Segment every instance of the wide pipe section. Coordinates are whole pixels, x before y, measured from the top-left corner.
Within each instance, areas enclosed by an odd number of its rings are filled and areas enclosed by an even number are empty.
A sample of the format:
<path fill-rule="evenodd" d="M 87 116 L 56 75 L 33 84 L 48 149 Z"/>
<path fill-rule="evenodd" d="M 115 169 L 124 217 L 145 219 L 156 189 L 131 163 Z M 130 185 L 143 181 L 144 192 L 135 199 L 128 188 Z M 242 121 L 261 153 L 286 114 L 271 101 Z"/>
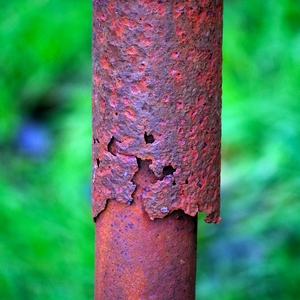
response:
<path fill-rule="evenodd" d="M 96 223 L 96 250 L 95 299 L 195 299 L 196 233 L 196 215 L 198 211 L 206 212 L 205 222 L 219 223 L 220 171 L 221 51 L 222 33 L 222 0 L 190 0 L 170 1 L 131 0 L 125 1 L 93 0 L 93 180 L 92 203 L 93 217 Z"/>

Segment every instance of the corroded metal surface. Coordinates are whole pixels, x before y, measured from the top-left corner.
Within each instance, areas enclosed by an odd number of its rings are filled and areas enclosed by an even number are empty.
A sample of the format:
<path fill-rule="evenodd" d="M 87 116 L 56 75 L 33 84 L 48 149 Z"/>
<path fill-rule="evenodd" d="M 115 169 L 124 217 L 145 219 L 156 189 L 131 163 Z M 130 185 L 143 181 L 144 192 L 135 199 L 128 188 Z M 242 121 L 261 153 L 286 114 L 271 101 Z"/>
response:
<path fill-rule="evenodd" d="M 95 299 L 194 299 L 195 285 L 196 233 L 196 212 L 205 210 L 207 222 L 219 223 L 220 148 L 221 65 L 222 0 L 159 1 L 139 0 L 118 1 L 108 0 L 93 0 L 93 201 L 93 216 L 96 221 L 96 268 Z"/>
<path fill-rule="evenodd" d="M 206 222 L 219 223 L 220 148 L 221 64 L 222 0 L 159 1 L 139 0 L 118 1 L 108 0 L 93 0 L 93 6 L 93 199 L 93 215 L 95 220 L 105 208 L 108 201 L 114 200 L 128 205 L 135 201 L 136 186 L 134 179 L 141 164 L 146 164 L 151 178 L 140 195 L 143 208 L 151 219 L 162 218 L 180 209 L 194 217 L 198 211 L 206 211 Z"/>

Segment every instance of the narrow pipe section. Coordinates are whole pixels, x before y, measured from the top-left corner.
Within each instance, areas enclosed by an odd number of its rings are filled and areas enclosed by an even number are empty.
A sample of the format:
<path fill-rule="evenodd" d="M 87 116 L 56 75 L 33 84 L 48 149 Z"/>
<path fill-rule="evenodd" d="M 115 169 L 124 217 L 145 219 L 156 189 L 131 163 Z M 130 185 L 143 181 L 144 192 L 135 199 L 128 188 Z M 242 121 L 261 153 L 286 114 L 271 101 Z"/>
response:
<path fill-rule="evenodd" d="M 115 201 L 108 201 L 107 207 L 99 216 L 96 221 L 96 267 L 95 290 L 95 299 L 123 299 L 138 300 L 145 299 L 184 300 L 194 299 L 195 295 L 196 241 L 196 217 L 192 217 L 181 211 L 176 211 L 164 218 L 151 221 L 144 209 L 141 199 L 143 192 L 155 178 L 154 174 L 150 170 L 147 161 L 139 161 L 139 170 L 136 174 L 134 180 L 137 188 L 133 196 L 135 201 L 128 207 Z"/>

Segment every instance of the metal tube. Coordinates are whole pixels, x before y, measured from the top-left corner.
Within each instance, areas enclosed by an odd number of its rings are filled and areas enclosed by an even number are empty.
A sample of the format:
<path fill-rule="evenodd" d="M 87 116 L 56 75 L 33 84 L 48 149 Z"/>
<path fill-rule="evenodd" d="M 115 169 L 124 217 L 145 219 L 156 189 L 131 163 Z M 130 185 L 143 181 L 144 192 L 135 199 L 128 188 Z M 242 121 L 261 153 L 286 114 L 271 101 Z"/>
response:
<path fill-rule="evenodd" d="M 141 196 L 143 189 L 147 187 L 149 178 L 147 165 L 142 163 L 141 168 L 134 181 L 137 186 L 133 204 L 128 207 L 114 201 L 109 201 L 107 207 L 100 215 L 96 223 L 96 256 L 95 299 L 188 299 L 194 299 L 195 291 L 196 251 L 196 218 L 187 215 L 181 211 L 177 211 L 162 219 L 150 220 L 143 207 Z"/>
<path fill-rule="evenodd" d="M 196 215 L 198 211 L 206 211 L 206 222 L 219 223 L 220 147 L 221 70 L 222 0 L 154 1 L 142 0 L 115 1 L 111 0 L 93 0 L 93 215 L 96 225 L 96 266 L 95 299 L 194 299 L 196 246 Z"/>

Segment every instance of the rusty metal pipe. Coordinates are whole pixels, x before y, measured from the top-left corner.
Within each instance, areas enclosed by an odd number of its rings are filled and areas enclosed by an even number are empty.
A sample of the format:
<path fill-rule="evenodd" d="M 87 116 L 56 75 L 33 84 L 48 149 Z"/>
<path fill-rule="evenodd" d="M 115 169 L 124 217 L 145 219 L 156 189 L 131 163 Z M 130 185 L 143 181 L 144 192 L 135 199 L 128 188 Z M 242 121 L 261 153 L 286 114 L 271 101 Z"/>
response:
<path fill-rule="evenodd" d="M 222 2 L 222 0 L 155 1 L 143 0 L 114 1 L 109 0 L 93 0 L 93 212 L 96 223 L 96 254 L 95 299 L 194 299 L 196 246 L 196 215 L 198 211 L 206 211 L 206 222 L 219 223 L 220 147 Z"/>

